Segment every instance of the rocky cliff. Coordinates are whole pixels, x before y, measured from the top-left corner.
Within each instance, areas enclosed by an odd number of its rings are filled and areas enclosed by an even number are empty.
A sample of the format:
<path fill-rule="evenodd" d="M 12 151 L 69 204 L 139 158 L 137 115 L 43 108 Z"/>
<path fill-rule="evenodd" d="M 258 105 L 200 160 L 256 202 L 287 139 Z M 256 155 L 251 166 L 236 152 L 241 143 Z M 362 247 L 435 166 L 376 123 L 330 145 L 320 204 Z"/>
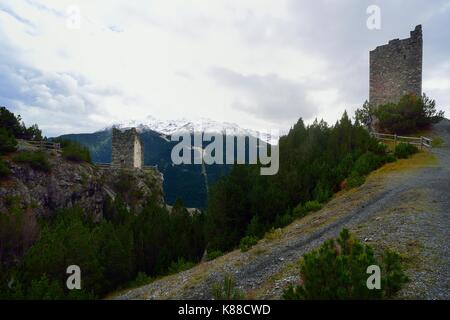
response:
<path fill-rule="evenodd" d="M 92 164 L 72 162 L 65 159 L 56 151 L 46 151 L 47 156 L 50 167 L 50 171 L 45 171 L 34 168 L 27 163 L 21 163 L 13 160 L 15 155 L 10 156 L 5 160 L 10 169 L 11 173 L 7 179 L 0 180 L 0 212 L 7 212 L 12 199 L 20 204 L 21 208 L 26 208 L 32 211 L 35 217 L 44 218 L 50 217 L 59 209 L 77 205 L 97 221 L 102 218 L 104 202 L 108 198 L 114 198 L 117 193 L 125 193 L 125 202 L 138 211 L 147 199 L 151 199 L 163 205 L 162 177 L 157 170 L 134 170 L 125 172 L 118 169 L 100 169 Z M 133 196 L 129 195 L 130 189 L 134 191 Z"/>

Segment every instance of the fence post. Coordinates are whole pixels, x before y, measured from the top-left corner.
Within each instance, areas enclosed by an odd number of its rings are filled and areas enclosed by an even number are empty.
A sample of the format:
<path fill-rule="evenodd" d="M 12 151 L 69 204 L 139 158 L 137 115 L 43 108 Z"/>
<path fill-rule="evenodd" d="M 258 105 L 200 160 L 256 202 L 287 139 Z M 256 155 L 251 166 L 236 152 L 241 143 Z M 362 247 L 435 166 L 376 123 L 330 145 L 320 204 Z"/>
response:
<path fill-rule="evenodd" d="M 398 135 L 394 134 L 394 149 L 397 145 L 397 136 Z"/>
<path fill-rule="evenodd" d="M 421 136 L 420 146 L 420 150 L 422 150 L 422 149 L 424 142 L 423 136 Z"/>

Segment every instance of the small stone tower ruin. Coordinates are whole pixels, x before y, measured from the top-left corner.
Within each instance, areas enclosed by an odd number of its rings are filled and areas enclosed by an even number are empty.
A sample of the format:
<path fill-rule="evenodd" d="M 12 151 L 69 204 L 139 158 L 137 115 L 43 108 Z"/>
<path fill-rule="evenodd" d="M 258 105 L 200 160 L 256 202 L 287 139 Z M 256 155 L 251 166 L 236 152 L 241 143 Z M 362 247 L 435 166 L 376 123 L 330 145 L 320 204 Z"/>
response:
<path fill-rule="evenodd" d="M 397 103 L 404 94 L 413 94 L 419 97 L 422 95 L 422 65 L 423 47 L 422 28 L 419 24 L 414 30 L 410 32 L 410 38 L 400 40 L 400 39 L 391 40 L 388 44 L 380 46 L 370 52 L 370 80 L 369 101 L 371 105 L 376 106 L 388 103 Z"/>
<path fill-rule="evenodd" d="M 143 163 L 143 156 L 144 152 L 143 145 L 135 127 L 124 131 L 114 128 L 112 130 L 112 165 L 130 169 L 133 168 L 142 168 L 144 164 Z"/>

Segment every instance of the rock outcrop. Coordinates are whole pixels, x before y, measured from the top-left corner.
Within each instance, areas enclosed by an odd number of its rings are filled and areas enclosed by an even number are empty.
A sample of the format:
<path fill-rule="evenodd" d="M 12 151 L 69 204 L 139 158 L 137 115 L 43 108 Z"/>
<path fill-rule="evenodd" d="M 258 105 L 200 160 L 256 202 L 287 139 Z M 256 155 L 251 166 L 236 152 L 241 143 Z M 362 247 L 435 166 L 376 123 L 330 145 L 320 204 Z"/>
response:
<path fill-rule="evenodd" d="M 114 167 L 104 168 L 103 167 L 101 175 L 105 191 L 108 191 L 110 197 L 114 198 L 119 194 L 133 212 L 139 213 L 148 201 L 151 201 L 162 207 L 165 206 L 162 183 L 163 179 L 161 173 L 155 168 L 146 167 L 145 169 L 140 169 L 136 168 L 130 169 L 121 169 Z"/>
<path fill-rule="evenodd" d="M 146 170 L 136 169 L 124 171 L 116 169 L 101 170 L 95 166 L 87 163 L 78 163 L 65 160 L 58 152 L 47 152 L 51 167 L 50 173 L 34 169 L 27 164 L 14 162 L 11 157 L 5 160 L 10 168 L 11 174 L 9 178 L 0 181 L 0 212 L 8 211 L 8 203 L 13 199 L 20 202 L 21 207 L 30 209 L 37 218 L 49 218 L 59 209 L 75 206 L 79 206 L 96 221 L 102 218 L 104 201 L 112 195 L 107 190 L 121 193 L 120 187 L 135 191 L 132 196 L 125 199 L 133 209 L 140 210 L 144 202 L 151 198 L 159 204 L 163 205 L 162 177 L 157 170 Z M 125 185 L 118 182 L 125 176 L 126 180 Z"/>

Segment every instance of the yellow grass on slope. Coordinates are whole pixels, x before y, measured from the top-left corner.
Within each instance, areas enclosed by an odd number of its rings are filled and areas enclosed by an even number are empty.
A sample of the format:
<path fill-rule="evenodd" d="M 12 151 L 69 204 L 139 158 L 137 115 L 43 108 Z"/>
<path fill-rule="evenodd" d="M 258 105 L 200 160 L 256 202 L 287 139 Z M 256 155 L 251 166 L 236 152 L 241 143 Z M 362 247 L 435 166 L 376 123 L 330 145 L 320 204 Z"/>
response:
<path fill-rule="evenodd" d="M 398 159 L 397 161 L 387 164 L 373 172 L 368 176 L 368 180 L 379 177 L 379 176 L 395 172 L 403 171 L 408 170 L 413 170 L 426 167 L 433 167 L 438 165 L 438 159 L 434 155 L 427 151 L 422 151 L 415 154 L 407 159 Z"/>

